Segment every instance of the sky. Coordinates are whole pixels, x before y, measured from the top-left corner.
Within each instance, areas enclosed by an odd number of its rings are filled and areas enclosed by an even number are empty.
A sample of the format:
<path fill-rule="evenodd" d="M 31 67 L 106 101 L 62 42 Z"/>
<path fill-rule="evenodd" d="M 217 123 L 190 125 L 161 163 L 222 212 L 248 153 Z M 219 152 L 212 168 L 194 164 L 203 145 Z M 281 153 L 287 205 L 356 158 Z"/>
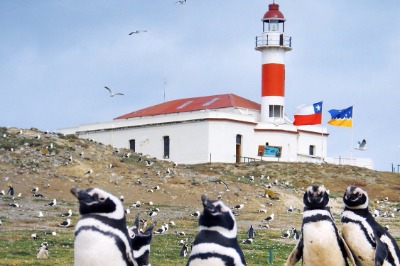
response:
<path fill-rule="evenodd" d="M 29 0 L 25 1 L 1 0 L 0 5 L 0 75 L 1 81 L 0 126 L 5 126 L 55 131 L 59 129 L 84 124 L 109 121 L 118 116 L 168 100 L 231 93 L 261 103 L 261 53 L 255 50 L 255 37 L 262 34 L 262 18 L 272 0 L 189 0 L 182 5 L 173 0 L 121 0 L 117 1 L 95 0 Z M 328 129 L 328 156 L 373 158 L 376 170 L 389 171 L 400 163 L 400 129 L 398 116 L 400 112 L 400 6 L 397 0 L 375 1 L 367 0 L 275 0 L 285 18 L 285 33 L 292 37 L 292 51 L 286 53 L 285 113 L 291 120 L 297 106 L 323 101 L 323 126 Z M 343 109 L 353 105 L 353 128 L 337 127 L 327 124 L 330 109 Z M 366 152 L 353 149 L 362 139 L 367 139 Z M 104 86 L 126 95 L 111 98 Z M 134 30 L 148 31 L 129 35 Z"/>

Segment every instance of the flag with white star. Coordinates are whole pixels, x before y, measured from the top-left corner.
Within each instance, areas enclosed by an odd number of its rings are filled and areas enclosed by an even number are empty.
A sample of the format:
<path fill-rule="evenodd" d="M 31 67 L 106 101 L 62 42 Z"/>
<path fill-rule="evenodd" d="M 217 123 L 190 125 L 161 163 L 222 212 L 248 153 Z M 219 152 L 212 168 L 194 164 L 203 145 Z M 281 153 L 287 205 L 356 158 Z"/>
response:
<path fill-rule="evenodd" d="M 293 125 L 299 126 L 302 125 L 310 125 L 321 124 L 322 118 L 322 102 L 323 101 L 312 104 L 312 105 L 308 104 L 304 104 L 297 107 L 294 116 L 294 120 Z"/>

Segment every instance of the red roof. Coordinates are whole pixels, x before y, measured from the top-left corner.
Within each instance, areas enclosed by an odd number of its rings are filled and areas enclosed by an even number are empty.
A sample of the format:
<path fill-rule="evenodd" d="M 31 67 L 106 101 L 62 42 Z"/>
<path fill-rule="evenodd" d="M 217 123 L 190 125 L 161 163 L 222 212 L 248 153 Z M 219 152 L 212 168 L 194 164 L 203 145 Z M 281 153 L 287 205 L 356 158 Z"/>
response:
<path fill-rule="evenodd" d="M 149 107 L 139 110 L 114 118 L 115 119 L 127 119 L 137 117 L 150 116 L 166 114 L 195 111 L 210 109 L 217 109 L 221 108 L 234 107 L 245 108 L 255 110 L 261 110 L 261 105 L 257 103 L 241 97 L 234 94 L 222 94 L 220 95 L 216 95 L 200 97 L 180 99 L 166 102 Z"/>
<path fill-rule="evenodd" d="M 272 19 L 284 21 L 285 20 L 283 15 L 279 10 L 279 5 L 274 3 L 269 5 L 269 10 L 264 14 L 263 21 Z"/>

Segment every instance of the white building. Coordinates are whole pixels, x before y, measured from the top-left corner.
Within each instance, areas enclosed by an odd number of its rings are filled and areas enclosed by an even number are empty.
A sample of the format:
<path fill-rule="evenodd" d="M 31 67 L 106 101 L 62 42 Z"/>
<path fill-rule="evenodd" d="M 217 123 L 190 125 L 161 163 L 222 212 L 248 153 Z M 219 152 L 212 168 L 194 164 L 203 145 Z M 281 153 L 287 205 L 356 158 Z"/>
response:
<path fill-rule="evenodd" d="M 190 164 L 212 162 L 223 162 L 227 163 L 240 162 L 256 159 L 275 161 L 297 161 L 318 162 L 327 159 L 327 144 L 328 133 L 326 128 L 314 125 L 296 126 L 284 115 L 285 111 L 284 101 L 285 97 L 285 53 L 291 50 L 291 38 L 284 33 L 284 24 L 285 20 L 277 4 L 270 4 L 268 9 L 263 18 L 263 32 L 257 39 L 256 49 L 262 53 L 262 73 L 261 104 L 249 100 L 233 94 L 214 95 L 175 100 L 163 103 L 120 116 L 109 122 L 80 125 L 76 127 L 60 129 L 59 133 L 70 134 L 76 134 L 82 138 L 88 138 L 118 148 L 129 148 L 136 152 L 145 154 L 161 159 L 167 159 L 175 162 Z"/>

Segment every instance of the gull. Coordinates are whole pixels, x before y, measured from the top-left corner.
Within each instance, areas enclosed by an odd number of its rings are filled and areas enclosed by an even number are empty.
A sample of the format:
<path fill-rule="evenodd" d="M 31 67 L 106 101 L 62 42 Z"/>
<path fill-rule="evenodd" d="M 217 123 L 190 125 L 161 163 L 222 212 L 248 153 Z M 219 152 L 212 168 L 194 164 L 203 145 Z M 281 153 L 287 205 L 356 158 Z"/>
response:
<path fill-rule="evenodd" d="M 360 142 L 359 140 L 358 143 L 359 144 L 358 148 L 355 149 L 362 150 L 366 150 L 365 146 L 366 144 L 366 140 L 364 139 Z"/>
<path fill-rule="evenodd" d="M 64 227 L 69 227 L 71 225 L 71 221 L 72 220 L 68 219 L 67 220 L 60 223 L 59 226 Z"/>
<path fill-rule="evenodd" d="M 62 212 L 61 217 L 71 217 L 72 215 L 72 211 L 70 208 L 69 211 L 65 213 L 63 213 Z"/>
<path fill-rule="evenodd" d="M 179 0 L 174 3 L 185 4 L 187 0 Z"/>
<path fill-rule="evenodd" d="M 134 31 L 129 33 L 129 35 L 138 34 L 141 32 L 147 32 L 147 30 L 136 30 Z"/>
<path fill-rule="evenodd" d="M 111 89 L 105 86 L 105 87 L 110 93 L 110 97 L 113 97 L 117 95 L 125 95 L 122 93 L 113 93 Z"/>

